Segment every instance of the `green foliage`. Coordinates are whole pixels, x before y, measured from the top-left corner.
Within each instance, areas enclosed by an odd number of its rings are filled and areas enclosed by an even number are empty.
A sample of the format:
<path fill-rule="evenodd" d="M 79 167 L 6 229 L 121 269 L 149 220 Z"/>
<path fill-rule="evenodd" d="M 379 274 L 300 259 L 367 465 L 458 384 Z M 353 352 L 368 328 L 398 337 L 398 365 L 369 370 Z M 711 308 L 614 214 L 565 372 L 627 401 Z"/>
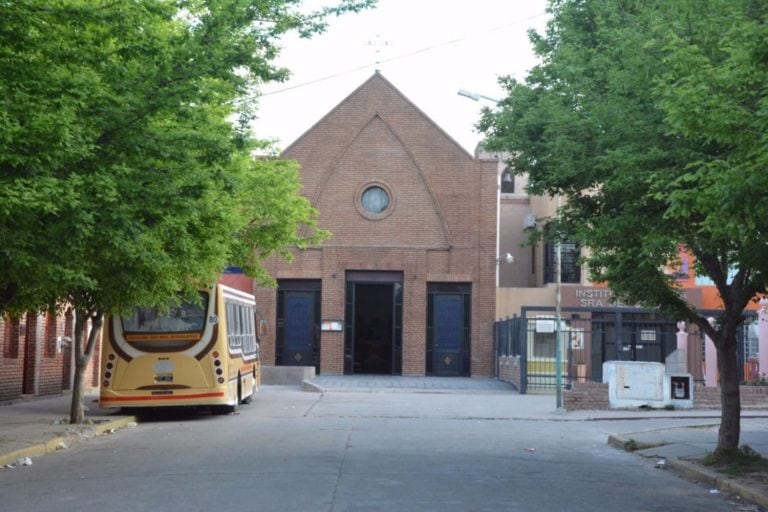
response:
<path fill-rule="evenodd" d="M 501 79 L 509 94 L 496 110 L 486 110 L 480 124 L 491 149 L 511 151 L 515 171 L 528 174 L 531 193 L 566 196 L 560 232 L 590 248 L 589 266 L 595 281 L 609 281 L 615 292 L 630 302 L 662 307 L 689 320 L 696 316 L 661 269 L 677 258 L 678 246 L 684 245 L 695 254 L 700 274 L 711 276 L 720 291 L 740 310 L 757 293 L 765 290 L 768 273 L 768 246 L 764 227 L 768 218 L 766 158 L 766 101 L 767 68 L 762 64 L 768 52 L 765 4 L 748 0 L 695 0 L 671 2 L 562 1 L 551 2 L 552 20 L 546 35 L 531 35 L 542 64 L 532 70 L 524 84 L 508 78 Z M 743 270 L 729 283 L 728 269 Z"/>
<path fill-rule="evenodd" d="M 760 473 L 764 474 L 768 473 L 768 459 L 766 459 L 759 453 L 747 445 L 743 445 L 737 449 L 729 450 L 716 454 L 709 454 L 702 460 L 702 464 L 706 466 L 712 467 L 725 474 L 732 476 L 740 476 L 749 474 Z"/>
<path fill-rule="evenodd" d="M 631 438 L 625 443 L 624 448 L 625 450 L 631 452 L 636 451 L 639 449 L 639 445 L 637 441 Z"/>
<path fill-rule="evenodd" d="M 478 126 L 487 136 L 488 149 L 509 152 L 515 172 L 528 175 L 531 193 L 564 197 L 565 203 L 549 232 L 590 248 L 587 260 L 592 280 L 607 282 L 622 301 L 661 308 L 671 317 L 695 322 L 717 345 L 722 384 L 727 390 L 722 404 L 732 422 L 730 442 L 738 441 L 738 382 L 735 356 L 736 332 L 747 303 L 768 286 L 768 175 L 765 171 L 768 155 L 768 66 L 768 3 L 752 0 L 620 0 L 551 0 L 551 19 L 546 34 L 530 36 L 541 62 L 523 82 L 502 78 L 509 95 L 493 110 L 486 109 Z M 714 327 L 685 300 L 674 278 L 664 270 L 677 259 L 681 245 L 695 256 L 697 274 L 711 277 L 726 307 Z"/>
<path fill-rule="evenodd" d="M 0 25 L 0 263 L 0 311 L 21 312 L 70 301 L 83 311 L 118 312 L 138 304 L 161 304 L 176 293 L 211 284 L 227 264 L 243 265 L 257 279 L 268 279 L 259 262 L 271 253 L 287 254 L 286 246 L 316 244 L 325 234 L 315 229 L 315 212 L 300 195 L 296 165 L 276 160 L 254 160 L 251 152 L 264 143 L 251 139 L 246 126 L 255 111 L 259 83 L 284 79 L 289 72 L 275 65 L 280 36 L 291 30 L 306 36 L 324 30 L 326 17 L 357 11 L 374 3 L 370 0 L 342 0 L 336 5 L 309 13 L 295 0 L 229 0 L 214 2 L 202 0 L 115 2 L 104 0 L 22 0 L 4 4 Z"/>
<path fill-rule="evenodd" d="M 757 386 L 761 387 L 764 386 L 768 386 L 768 378 L 766 378 L 766 374 L 764 372 L 761 376 L 752 380 L 745 381 L 741 384 L 743 385 L 750 386 Z"/>
<path fill-rule="evenodd" d="M 260 261 L 273 253 L 287 255 L 287 247 L 318 243 L 326 234 L 316 229 L 316 213 L 300 194 L 295 164 L 273 160 L 255 160 L 252 152 L 266 143 L 252 139 L 247 128 L 254 114 L 259 84 L 286 78 L 288 71 L 275 65 L 281 35 L 295 30 L 305 37 L 324 30 L 326 17 L 357 11 L 373 4 L 375 0 L 344 0 L 315 12 L 302 11 L 300 0 L 146 0 L 138 2 L 103 0 L 19 0 L 3 3 L 0 19 L 0 269 L 0 313 L 19 313 L 70 304 L 76 309 L 75 376 L 71 422 L 82 422 L 82 380 L 104 313 L 121 313 L 137 305 L 162 306 L 179 293 L 191 296 L 196 288 L 211 286 L 227 264 L 239 265 L 258 280 L 269 281 Z M 88 320 L 94 326 L 86 344 L 81 337 Z"/>

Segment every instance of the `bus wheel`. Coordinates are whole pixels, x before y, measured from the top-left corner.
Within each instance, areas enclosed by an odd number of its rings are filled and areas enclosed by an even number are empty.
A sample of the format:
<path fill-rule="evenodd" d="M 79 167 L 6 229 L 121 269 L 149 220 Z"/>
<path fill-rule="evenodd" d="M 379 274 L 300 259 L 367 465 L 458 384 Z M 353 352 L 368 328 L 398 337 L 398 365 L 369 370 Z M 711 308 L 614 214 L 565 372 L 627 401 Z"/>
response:
<path fill-rule="evenodd" d="M 212 413 L 222 415 L 234 414 L 237 410 L 237 404 L 232 405 L 224 405 L 212 406 Z"/>

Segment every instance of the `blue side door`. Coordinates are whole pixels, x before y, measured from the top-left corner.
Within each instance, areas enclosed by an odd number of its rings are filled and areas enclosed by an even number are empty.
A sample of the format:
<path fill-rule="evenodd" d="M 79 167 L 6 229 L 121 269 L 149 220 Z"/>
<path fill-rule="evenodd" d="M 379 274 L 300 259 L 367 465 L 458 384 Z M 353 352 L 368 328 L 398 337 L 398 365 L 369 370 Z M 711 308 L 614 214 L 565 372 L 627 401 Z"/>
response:
<path fill-rule="evenodd" d="M 313 366 L 313 347 L 315 335 L 315 316 L 314 293 L 309 291 L 287 291 L 284 296 L 285 324 L 282 363 L 286 365 Z"/>
<path fill-rule="evenodd" d="M 459 294 L 435 294 L 432 302 L 434 323 L 433 328 L 433 359 L 432 364 L 433 374 L 437 376 L 457 376 L 464 375 L 466 366 L 465 361 L 467 354 L 465 348 L 464 297 Z"/>

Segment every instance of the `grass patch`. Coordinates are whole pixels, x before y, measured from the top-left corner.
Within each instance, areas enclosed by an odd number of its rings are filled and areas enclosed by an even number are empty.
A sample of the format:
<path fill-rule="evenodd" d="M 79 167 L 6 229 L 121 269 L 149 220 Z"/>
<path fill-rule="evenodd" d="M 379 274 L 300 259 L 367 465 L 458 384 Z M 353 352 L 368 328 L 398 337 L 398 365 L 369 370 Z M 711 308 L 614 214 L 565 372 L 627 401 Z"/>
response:
<path fill-rule="evenodd" d="M 767 459 L 747 445 L 744 445 L 740 448 L 720 455 L 710 454 L 700 461 L 704 465 L 712 468 L 724 474 L 735 477 L 758 473 L 768 474 L 768 459 Z"/>
<path fill-rule="evenodd" d="M 645 449 L 664 446 L 670 443 L 663 441 L 656 443 L 648 443 L 640 442 L 634 439 L 630 438 L 624 444 L 624 449 L 629 452 L 632 452 Z"/>

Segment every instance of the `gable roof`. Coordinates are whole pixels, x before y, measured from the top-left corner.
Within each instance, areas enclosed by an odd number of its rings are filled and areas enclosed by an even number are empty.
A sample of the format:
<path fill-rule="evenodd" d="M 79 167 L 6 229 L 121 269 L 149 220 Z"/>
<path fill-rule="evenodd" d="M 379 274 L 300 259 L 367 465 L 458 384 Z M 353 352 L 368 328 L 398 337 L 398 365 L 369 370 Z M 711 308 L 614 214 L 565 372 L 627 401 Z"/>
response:
<path fill-rule="evenodd" d="M 288 153 L 312 132 L 319 125 L 343 108 L 355 97 L 376 86 L 383 86 L 392 92 L 401 99 L 414 111 L 418 113 L 432 128 L 440 133 L 443 137 L 464 154 L 467 158 L 471 159 L 474 157 L 468 152 L 449 134 L 409 99 L 387 79 L 382 75 L 380 71 L 376 70 L 374 74 L 349 94 L 324 116 L 315 123 L 294 141 L 283 150 L 283 154 Z"/>

